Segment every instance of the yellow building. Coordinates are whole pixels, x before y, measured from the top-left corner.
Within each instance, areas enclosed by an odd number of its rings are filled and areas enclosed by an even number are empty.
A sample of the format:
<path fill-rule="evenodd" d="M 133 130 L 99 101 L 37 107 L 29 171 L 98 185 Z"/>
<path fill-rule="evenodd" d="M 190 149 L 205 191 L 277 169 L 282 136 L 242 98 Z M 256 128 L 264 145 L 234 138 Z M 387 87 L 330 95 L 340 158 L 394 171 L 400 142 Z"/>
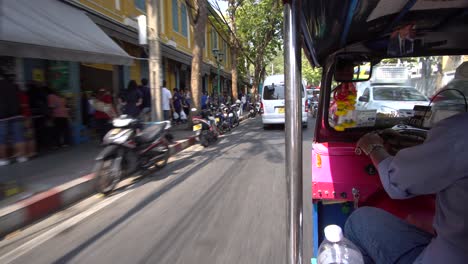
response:
<path fill-rule="evenodd" d="M 68 0 L 67 2 L 86 11 L 93 21 L 129 54 L 143 60 L 136 60 L 133 66 L 116 66 L 100 64 L 82 64 L 82 72 L 87 73 L 84 77 L 84 87 L 96 89 L 106 83 L 112 83 L 115 90 L 124 88 L 125 84 L 132 79 L 140 82 L 141 78 L 148 78 L 148 63 L 144 58 L 148 56 L 145 47 L 138 44 L 138 26 L 136 18 L 141 15 L 145 15 L 145 0 Z M 190 88 L 190 77 L 192 54 L 192 49 L 194 42 L 194 33 L 192 24 L 188 13 L 190 9 L 183 0 L 160 0 L 160 14 L 161 27 L 160 34 L 163 70 L 163 77 L 167 82 L 167 88 Z M 223 59 L 220 64 L 221 86 L 222 91 L 229 91 L 231 83 L 230 66 L 230 51 L 226 37 L 215 29 L 212 24 L 208 21 L 205 38 L 205 45 L 202 69 L 202 83 L 204 91 L 212 92 L 217 84 L 217 65 L 213 52 L 214 48 L 223 53 Z"/>

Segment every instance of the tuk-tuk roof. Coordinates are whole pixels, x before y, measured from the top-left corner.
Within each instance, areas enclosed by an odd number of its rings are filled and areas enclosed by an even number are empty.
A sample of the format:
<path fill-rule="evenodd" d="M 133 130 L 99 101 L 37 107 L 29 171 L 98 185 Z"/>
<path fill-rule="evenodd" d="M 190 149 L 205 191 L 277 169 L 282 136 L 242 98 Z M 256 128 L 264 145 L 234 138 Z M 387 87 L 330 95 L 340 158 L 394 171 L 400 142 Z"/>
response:
<path fill-rule="evenodd" d="M 313 1 L 302 1 L 302 18 L 301 25 L 304 38 L 303 46 L 306 55 L 314 66 L 323 66 L 328 55 L 342 51 L 352 51 L 367 52 L 377 57 L 395 57 L 467 54 L 468 48 L 466 44 L 468 29 L 468 0 L 455 0 L 451 1 L 441 0 L 315 0 Z M 406 36 L 414 42 L 414 47 L 409 53 L 401 54 L 389 54 L 389 44 L 396 43 L 391 41 L 398 35 L 405 37 L 404 30 L 408 31 L 411 27 L 411 33 Z"/>

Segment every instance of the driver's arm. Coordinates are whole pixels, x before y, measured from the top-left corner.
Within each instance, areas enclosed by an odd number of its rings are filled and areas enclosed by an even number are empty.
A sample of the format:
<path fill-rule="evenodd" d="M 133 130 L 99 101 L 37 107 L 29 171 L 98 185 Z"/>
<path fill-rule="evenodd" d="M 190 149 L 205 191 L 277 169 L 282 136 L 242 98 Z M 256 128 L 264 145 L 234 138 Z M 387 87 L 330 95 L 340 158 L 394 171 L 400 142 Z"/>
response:
<path fill-rule="evenodd" d="M 372 160 L 374 164 L 378 169 L 381 181 L 385 189 L 389 196 L 395 199 L 404 199 L 419 195 L 436 193 L 446 188 L 464 175 L 463 169 L 464 159 L 467 154 L 464 142 L 460 142 L 464 137 L 459 134 L 460 129 L 455 129 L 456 124 L 450 124 L 446 122 L 442 122 L 429 131 L 427 140 L 421 145 L 400 150 L 395 156 L 391 156 L 382 148 L 378 148 L 370 154 Z"/>

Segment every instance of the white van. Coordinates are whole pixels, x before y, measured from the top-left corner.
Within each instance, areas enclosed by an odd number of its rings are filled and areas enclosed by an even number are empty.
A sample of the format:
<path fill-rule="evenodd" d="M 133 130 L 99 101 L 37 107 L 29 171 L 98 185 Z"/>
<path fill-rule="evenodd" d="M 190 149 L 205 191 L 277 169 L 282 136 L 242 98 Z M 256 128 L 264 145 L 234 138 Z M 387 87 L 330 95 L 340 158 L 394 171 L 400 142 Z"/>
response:
<path fill-rule="evenodd" d="M 285 96 L 284 75 L 273 75 L 267 77 L 264 82 L 262 91 L 261 100 L 261 108 L 263 109 L 262 120 L 264 128 L 271 124 L 285 124 Z M 302 93 L 302 124 L 304 128 L 307 128 L 308 111 L 307 102 L 307 96 L 306 89 L 303 83 L 301 87 Z"/>

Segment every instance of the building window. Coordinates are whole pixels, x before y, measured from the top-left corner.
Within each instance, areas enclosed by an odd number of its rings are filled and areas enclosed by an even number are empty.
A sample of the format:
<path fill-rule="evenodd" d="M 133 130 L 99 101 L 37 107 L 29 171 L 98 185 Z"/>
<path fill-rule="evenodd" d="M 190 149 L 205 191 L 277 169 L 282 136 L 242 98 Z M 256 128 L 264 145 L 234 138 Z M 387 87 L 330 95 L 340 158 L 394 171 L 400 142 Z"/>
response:
<path fill-rule="evenodd" d="M 135 6 L 139 9 L 146 12 L 146 6 L 145 2 L 147 1 L 143 0 L 135 0 Z M 121 1 L 119 0 L 118 0 L 119 2 Z"/>
<path fill-rule="evenodd" d="M 211 48 L 214 49 L 218 49 L 218 38 L 217 33 L 214 28 L 212 28 L 211 33 Z"/>
<path fill-rule="evenodd" d="M 182 34 L 186 37 L 188 36 L 188 32 L 187 15 L 187 9 L 185 5 L 181 5 L 181 18 Z"/>
<path fill-rule="evenodd" d="M 223 42 L 224 49 L 223 54 L 224 52 L 224 61 L 226 64 L 227 65 L 228 65 L 228 61 L 227 59 L 228 55 L 228 51 L 227 44 L 226 42 Z"/>
<path fill-rule="evenodd" d="M 173 30 L 177 32 L 179 31 L 179 15 L 178 4 L 178 0 L 172 0 L 172 18 Z"/>

